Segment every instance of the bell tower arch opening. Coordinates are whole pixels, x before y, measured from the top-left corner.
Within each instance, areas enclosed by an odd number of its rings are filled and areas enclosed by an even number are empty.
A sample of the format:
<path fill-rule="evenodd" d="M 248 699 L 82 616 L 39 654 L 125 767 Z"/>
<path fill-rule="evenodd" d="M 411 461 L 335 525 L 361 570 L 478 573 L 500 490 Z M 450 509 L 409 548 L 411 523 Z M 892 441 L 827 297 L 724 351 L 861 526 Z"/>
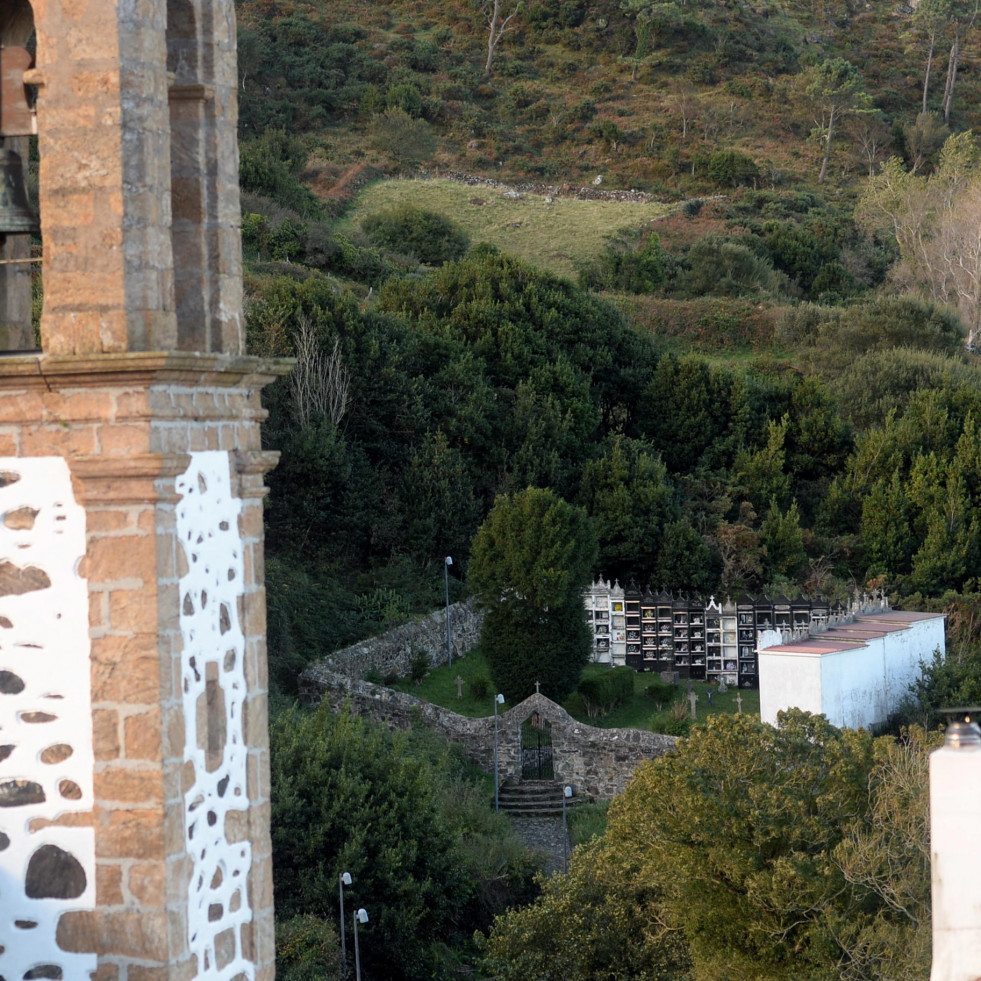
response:
<path fill-rule="evenodd" d="M 178 349 L 236 354 L 243 351 L 243 329 L 241 317 L 241 251 L 238 227 L 240 220 L 237 173 L 237 143 L 227 136 L 235 131 L 237 74 L 234 55 L 235 24 L 221 18 L 210 0 L 167 0 L 167 62 L 170 120 L 171 162 L 172 247 L 173 251 Z"/>
<path fill-rule="evenodd" d="M 33 93 L 24 76 L 34 67 L 34 21 L 32 9 L 27 0 L 11 0 L 0 7 L 0 165 L 3 169 L 0 191 L 0 351 L 30 351 L 38 348 L 34 304 L 35 286 L 40 287 L 41 261 L 34 244 L 40 225 L 28 190 L 37 174 L 36 118 Z"/>

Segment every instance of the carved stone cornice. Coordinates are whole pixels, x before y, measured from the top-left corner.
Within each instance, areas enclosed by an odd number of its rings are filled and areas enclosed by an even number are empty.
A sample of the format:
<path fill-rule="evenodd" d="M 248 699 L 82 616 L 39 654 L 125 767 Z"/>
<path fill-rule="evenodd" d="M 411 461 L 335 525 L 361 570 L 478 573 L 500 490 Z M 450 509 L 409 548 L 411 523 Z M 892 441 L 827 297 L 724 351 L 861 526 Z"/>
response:
<path fill-rule="evenodd" d="M 148 454 L 121 457 L 92 456 L 72 458 L 69 463 L 77 498 L 81 504 L 145 504 L 149 501 L 160 502 L 166 500 L 176 502 L 179 498 L 175 488 L 176 478 L 187 470 L 191 455 L 184 453 Z M 163 481 L 167 492 L 162 495 L 159 481 Z"/>
<path fill-rule="evenodd" d="M 0 390 L 34 388 L 51 390 L 84 387 L 116 388 L 123 387 L 147 387 L 170 384 L 252 388 L 261 388 L 289 372 L 296 359 L 272 358 L 193 352 L 168 351 L 164 352 L 126 352 L 97 355 L 6 354 L 0 357 Z"/>

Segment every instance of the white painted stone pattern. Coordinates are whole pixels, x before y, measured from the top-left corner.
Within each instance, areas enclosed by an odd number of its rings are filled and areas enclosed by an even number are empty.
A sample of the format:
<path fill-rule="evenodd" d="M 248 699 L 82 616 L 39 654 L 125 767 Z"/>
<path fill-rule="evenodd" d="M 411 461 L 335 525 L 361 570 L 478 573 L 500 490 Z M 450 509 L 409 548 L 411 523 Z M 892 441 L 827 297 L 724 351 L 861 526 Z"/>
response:
<path fill-rule="evenodd" d="M 247 751 L 243 731 L 243 708 L 246 692 L 244 635 L 239 620 L 238 604 L 244 588 L 243 556 L 238 521 L 242 503 L 232 497 L 228 454 L 223 452 L 192 453 L 190 468 L 177 479 L 177 492 L 183 496 L 177 510 L 177 533 L 185 551 L 188 571 L 180 580 L 183 702 L 186 731 L 185 759 L 194 763 L 195 783 L 186 795 L 185 841 L 194 866 L 189 889 L 188 930 L 190 949 L 198 958 L 197 977 L 223 981 L 240 975 L 253 979 L 256 969 L 242 951 L 241 926 L 253 919 L 246 886 L 253 853 L 249 841 L 230 843 L 224 827 L 229 811 L 247 809 Z M 208 732 L 200 731 L 199 703 L 208 697 L 206 676 L 210 666 L 220 689 L 219 707 L 224 714 L 221 760 L 210 773 L 207 768 Z"/>
<path fill-rule="evenodd" d="M 0 975 L 6 978 L 43 977 L 84 978 L 97 967 L 96 954 L 64 953 L 56 944 L 57 922 L 62 913 L 95 908 L 94 830 L 90 827 L 57 827 L 47 823 L 67 814 L 93 811 L 93 761 L 87 585 L 76 571 L 85 552 L 85 511 L 74 501 L 68 465 L 63 458 L 0 459 L 0 882 Z"/>

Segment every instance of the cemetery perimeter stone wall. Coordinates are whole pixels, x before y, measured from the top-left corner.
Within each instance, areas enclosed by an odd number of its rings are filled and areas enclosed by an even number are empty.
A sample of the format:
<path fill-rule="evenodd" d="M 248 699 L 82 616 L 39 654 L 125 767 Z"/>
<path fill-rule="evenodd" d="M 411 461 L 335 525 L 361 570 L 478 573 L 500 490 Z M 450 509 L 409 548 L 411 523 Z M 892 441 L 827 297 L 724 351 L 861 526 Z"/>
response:
<path fill-rule="evenodd" d="M 439 609 L 421 618 L 399 626 L 385 633 L 334 652 L 300 675 L 300 686 L 302 691 L 307 675 L 315 675 L 321 668 L 356 681 L 361 679 L 369 670 L 377 670 L 382 677 L 394 676 L 404 677 L 409 675 L 411 658 L 415 652 L 424 651 L 428 656 L 431 665 L 437 666 L 446 662 L 447 646 L 445 609 Z M 483 616 L 469 600 L 450 605 L 450 631 L 453 656 L 460 657 L 472 651 L 478 642 Z"/>
<path fill-rule="evenodd" d="M 541 694 L 535 694 L 497 716 L 500 782 L 521 780 L 521 726 L 531 718 L 550 723 L 555 782 L 572 785 L 576 796 L 608 801 L 622 792 L 639 766 L 668 752 L 676 744 L 676 737 L 633 729 L 598 729 L 575 720 L 564 709 Z M 385 725 L 391 731 L 406 730 L 422 724 L 462 747 L 467 758 L 490 774 L 494 767 L 494 716 L 472 719 L 407 694 L 338 673 L 325 661 L 311 667 L 300 676 L 301 696 L 314 703 L 326 700 L 333 711 L 348 710 Z"/>

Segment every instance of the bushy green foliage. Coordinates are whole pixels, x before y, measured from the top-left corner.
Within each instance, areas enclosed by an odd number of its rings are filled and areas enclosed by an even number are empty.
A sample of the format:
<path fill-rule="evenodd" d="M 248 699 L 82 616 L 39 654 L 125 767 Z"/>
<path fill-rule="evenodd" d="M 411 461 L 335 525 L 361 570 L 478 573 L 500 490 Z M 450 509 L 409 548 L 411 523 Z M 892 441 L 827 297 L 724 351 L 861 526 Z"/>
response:
<path fill-rule="evenodd" d="M 343 981 L 340 941 L 335 924 L 321 917 L 310 914 L 303 914 L 287 919 L 279 919 L 276 924 L 276 977 L 284 981 Z"/>
<path fill-rule="evenodd" d="M 582 678 L 577 687 L 590 718 L 606 714 L 632 697 L 635 674 L 633 668 L 619 667 L 600 674 Z"/>
<path fill-rule="evenodd" d="M 702 594 L 709 594 L 718 580 L 717 563 L 706 541 L 685 517 L 665 524 L 657 545 L 656 564 L 649 582 L 672 592 L 689 591 Z"/>
<path fill-rule="evenodd" d="M 487 967 L 507 978 L 640 978 L 825 981 L 853 971 L 855 976 L 897 979 L 926 976 L 930 950 L 927 756 L 935 741 L 911 730 L 901 742 L 832 727 L 822 718 L 793 710 L 774 728 L 744 715 L 714 715 L 678 743 L 675 751 L 641 768 L 625 792 L 610 805 L 606 835 L 574 853 L 569 875 L 553 879 L 533 907 L 499 917 L 486 943 Z"/>
<path fill-rule="evenodd" d="M 768 260 L 756 254 L 748 244 L 717 235 L 707 235 L 697 241 L 690 249 L 686 257 L 687 272 L 683 282 L 686 290 L 692 295 L 734 296 L 775 294 L 782 290 L 782 281 Z"/>
<path fill-rule="evenodd" d="M 542 898 L 531 907 L 512 910 L 497 921 L 484 946 L 486 972 L 505 981 L 526 981 L 531 978 L 543 981 L 612 981 L 624 977 L 637 981 L 684 981 L 690 977 L 686 952 L 676 935 L 660 928 L 652 908 L 659 893 L 640 875 L 637 863 L 611 848 L 605 838 L 599 838 L 574 850 L 567 875 L 550 877 L 544 884 Z"/>
<path fill-rule="evenodd" d="M 401 108 L 393 106 L 374 118 L 370 132 L 370 144 L 380 153 L 389 157 L 398 169 L 411 169 L 431 159 L 436 150 L 437 142 L 431 126 L 423 119 L 414 117 Z"/>
<path fill-rule="evenodd" d="M 292 10 L 288 12 L 268 11 L 239 31 L 238 55 L 241 82 L 239 94 L 240 133 L 255 136 L 270 128 L 283 127 L 295 133 L 325 126 L 331 115 L 357 106 L 366 86 L 384 84 L 390 73 L 389 67 L 373 57 L 360 42 L 366 35 L 364 29 L 352 24 L 331 23 L 325 19 L 314 20 L 306 11 Z"/>
<path fill-rule="evenodd" d="M 549 490 L 529 488 L 510 497 L 500 497 L 475 535 L 467 581 L 472 593 L 487 610 L 481 632 L 481 647 L 488 661 L 495 687 L 512 703 L 531 695 L 539 681 L 550 698 L 557 701 L 574 690 L 592 645 L 582 608 L 581 592 L 590 581 L 597 550 L 595 534 L 585 511 L 562 500 Z"/>
<path fill-rule="evenodd" d="M 731 149 L 715 151 L 710 157 L 708 163 L 708 177 L 714 182 L 729 187 L 736 187 L 742 185 L 750 185 L 759 177 L 759 170 L 752 158 L 738 151 Z"/>
<path fill-rule="evenodd" d="M 323 210 L 317 198 L 298 178 L 307 160 L 307 150 L 299 138 L 283 129 L 266 129 L 261 135 L 240 143 L 240 183 L 243 190 L 267 197 L 306 218 L 323 217 Z"/>
<path fill-rule="evenodd" d="M 658 558 L 659 545 L 667 524 L 681 518 L 676 489 L 669 478 L 666 467 L 658 457 L 650 454 L 645 443 L 617 436 L 602 447 L 602 454 L 584 466 L 577 500 L 592 518 L 599 540 L 599 564 L 606 577 L 627 581 L 632 577 L 642 582 L 651 581 L 659 567 Z"/>
<path fill-rule="evenodd" d="M 362 228 L 374 244 L 391 252 L 413 255 L 425 264 L 434 265 L 462 258 L 469 247 L 469 241 L 465 233 L 451 221 L 442 215 L 413 205 L 403 204 L 371 215 L 363 221 Z"/>
<path fill-rule="evenodd" d="M 646 696 L 660 706 L 671 702 L 677 693 L 676 687 L 669 682 L 658 680 L 653 680 L 646 685 L 645 692 Z"/>
<path fill-rule="evenodd" d="M 469 934 L 512 899 L 525 898 L 533 866 L 525 853 L 508 842 L 505 825 L 461 779 L 445 749 L 419 737 L 393 737 L 350 715 L 332 716 L 324 706 L 314 713 L 287 710 L 274 720 L 271 729 L 272 773 L 272 838 L 276 908 L 284 921 L 303 914 L 336 921 L 339 875 L 346 870 L 354 879 L 347 891 L 348 904 L 367 909 L 371 918 L 360 949 L 366 976 L 408 980 L 432 977 L 437 945 Z"/>
<path fill-rule="evenodd" d="M 675 259 L 661 247 L 658 235 L 650 233 L 644 242 L 636 246 L 628 236 L 619 236 L 607 244 L 598 258 L 580 272 L 579 281 L 582 286 L 592 289 L 638 293 L 655 293 L 665 285 L 675 268 Z"/>
<path fill-rule="evenodd" d="M 977 545 L 978 474 L 979 464 L 975 439 L 981 411 L 981 395 L 974 389 L 943 389 L 916 392 L 901 418 L 891 414 L 882 427 L 868 430 L 859 440 L 834 498 L 837 511 L 834 519 L 840 531 L 857 532 L 871 569 L 903 592 L 919 591 L 930 596 L 961 589 L 981 573 L 981 557 Z"/>
<path fill-rule="evenodd" d="M 420 93 L 416 86 L 410 83 L 403 83 L 391 86 L 386 93 L 385 100 L 387 108 L 400 110 L 412 117 L 418 117 L 422 114 L 423 106 L 423 101 Z"/>
<path fill-rule="evenodd" d="M 873 350 L 903 347 L 941 354 L 952 355 L 962 351 L 966 333 L 955 311 L 938 304 L 908 296 L 888 296 L 842 310 L 840 315 L 820 325 L 819 342 L 827 351 L 827 358 L 849 359 Z"/>
<path fill-rule="evenodd" d="M 963 359 L 903 348 L 868 351 L 840 366 L 836 381 L 839 402 L 844 415 L 860 429 L 884 425 L 890 412 L 902 415 L 917 392 L 944 387 L 974 389 L 981 387 L 981 379 L 974 368 L 967 365 Z"/>
<path fill-rule="evenodd" d="M 810 294 L 816 279 L 825 265 L 836 257 L 838 251 L 833 242 L 821 241 L 813 231 L 784 222 L 769 222 L 764 225 L 763 232 L 764 241 L 774 267 L 783 272 L 796 282 L 805 294 Z"/>

